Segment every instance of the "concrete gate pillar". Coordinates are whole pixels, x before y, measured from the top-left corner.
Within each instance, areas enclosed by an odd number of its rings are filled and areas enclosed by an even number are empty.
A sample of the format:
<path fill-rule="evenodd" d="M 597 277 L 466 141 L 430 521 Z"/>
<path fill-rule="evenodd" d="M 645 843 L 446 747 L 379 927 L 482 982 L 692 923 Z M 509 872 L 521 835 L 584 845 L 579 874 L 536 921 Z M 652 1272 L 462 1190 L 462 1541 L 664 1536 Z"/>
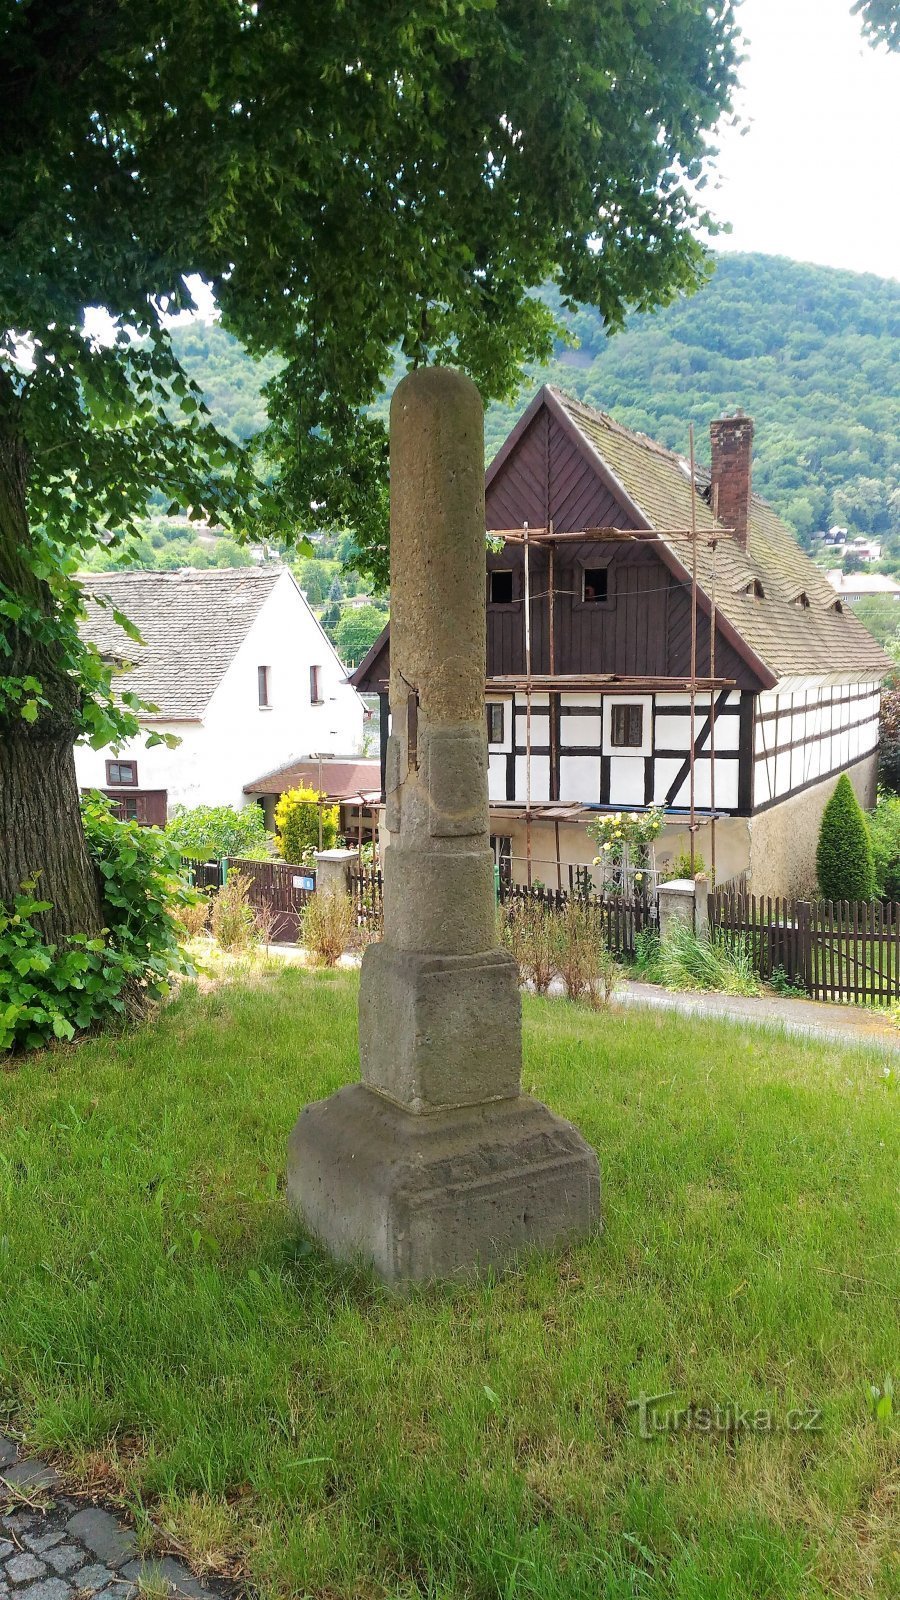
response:
<path fill-rule="evenodd" d="M 351 886 L 351 867 L 353 862 L 358 860 L 358 851 L 341 848 L 334 848 L 329 850 L 315 851 L 314 856 L 316 867 L 316 890 L 332 893 L 349 893 Z"/>
<path fill-rule="evenodd" d="M 367 948 L 363 961 L 359 1010 L 361 1081 L 302 1111 L 289 1143 L 288 1195 L 309 1230 L 340 1259 L 362 1258 L 392 1284 L 449 1276 L 505 1261 L 519 1246 L 556 1244 L 582 1235 L 599 1223 L 599 1175 L 596 1155 L 573 1126 L 521 1092 L 521 1008 L 516 963 L 498 944 L 488 810 L 485 681 L 485 540 L 482 407 L 475 384 L 454 370 L 437 368 L 415 371 L 396 388 L 391 407 L 391 733 L 387 749 L 383 941 Z"/>

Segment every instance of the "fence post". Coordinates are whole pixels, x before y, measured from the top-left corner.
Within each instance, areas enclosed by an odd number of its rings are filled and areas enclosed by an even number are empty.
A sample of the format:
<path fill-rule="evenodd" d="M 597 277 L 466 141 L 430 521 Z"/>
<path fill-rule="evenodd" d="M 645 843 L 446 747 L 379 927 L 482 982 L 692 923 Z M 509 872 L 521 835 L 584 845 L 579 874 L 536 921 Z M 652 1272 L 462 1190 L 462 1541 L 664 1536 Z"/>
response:
<path fill-rule="evenodd" d="M 313 853 L 316 864 L 316 889 L 349 894 L 351 889 L 350 876 L 351 863 L 358 859 L 358 852 L 354 850 L 336 848 Z"/>

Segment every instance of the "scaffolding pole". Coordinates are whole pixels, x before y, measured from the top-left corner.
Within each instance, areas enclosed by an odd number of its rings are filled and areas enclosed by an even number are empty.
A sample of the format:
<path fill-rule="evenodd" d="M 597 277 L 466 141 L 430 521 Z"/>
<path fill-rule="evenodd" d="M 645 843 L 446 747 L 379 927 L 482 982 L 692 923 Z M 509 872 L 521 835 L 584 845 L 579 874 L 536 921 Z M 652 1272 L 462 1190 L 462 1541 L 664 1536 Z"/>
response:
<path fill-rule="evenodd" d="M 526 694 L 526 809 L 525 818 L 526 840 L 527 885 L 530 889 L 532 885 L 531 791 L 531 728 L 532 706 L 531 675 L 532 671 L 531 630 L 530 557 L 529 530 L 526 522 L 524 529 L 524 614 L 525 640 Z M 515 729 L 513 729 L 513 745 L 515 745 Z"/>
<path fill-rule="evenodd" d="M 689 774 L 690 824 L 690 872 L 693 881 L 696 871 L 695 847 L 696 827 L 696 776 L 695 765 L 697 646 L 697 543 L 696 520 L 696 489 L 694 443 L 694 429 L 691 421 L 689 432 L 691 490 L 691 608 L 690 669 L 690 756 Z M 692 902 L 695 915 L 696 905 L 695 898 Z"/>

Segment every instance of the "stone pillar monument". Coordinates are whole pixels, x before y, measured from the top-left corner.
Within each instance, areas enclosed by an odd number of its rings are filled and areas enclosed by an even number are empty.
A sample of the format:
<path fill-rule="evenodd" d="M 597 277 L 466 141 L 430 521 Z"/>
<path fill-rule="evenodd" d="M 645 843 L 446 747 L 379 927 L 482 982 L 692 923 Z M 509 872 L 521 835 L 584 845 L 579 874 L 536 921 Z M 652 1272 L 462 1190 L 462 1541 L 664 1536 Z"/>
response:
<path fill-rule="evenodd" d="M 340 1259 L 364 1259 L 392 1284 L 446 1277 L 502 1262 L 520 1246 L 550 1246 L 579 1237 L 599 1224 L 599 1175 L 596 1155 L 573 1126 L 521 1092 L 521 1008 L 516 963 L 498 944 L 488 810 L 485 681 L 485 539 L 482 406 L 475 385 L 456 370 L 436 368 L 413 372 L 396 388 L 391 409 L 391 732 L 387 751 L 384 939 L 364 952 L 358 1018 L 362 1080 L 303 1110 L 289 1146 L 288 1197 L 309 1230 Z"/>

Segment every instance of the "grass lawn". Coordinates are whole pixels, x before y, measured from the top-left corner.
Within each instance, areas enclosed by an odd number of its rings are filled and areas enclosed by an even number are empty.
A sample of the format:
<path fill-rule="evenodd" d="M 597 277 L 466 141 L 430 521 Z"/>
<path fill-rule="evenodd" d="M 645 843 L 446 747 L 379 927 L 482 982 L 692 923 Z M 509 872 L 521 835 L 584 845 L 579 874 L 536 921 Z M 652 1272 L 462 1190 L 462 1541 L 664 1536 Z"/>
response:
<path fill-rule="evenodd" d="M 606 1232 L 557 1259 L 528 1258 L 505 1280 L 431 1289 L 397 1302 L 362 1273 L 337 1270 L 302 1238 L 283 1207 L 285 1140 L 300 1106 L 356 1075 L 355 974 L 313 974 L 292 968 L 198 994 L 189 987 L 153 1026 L 0 1070 L 0 1403 L 34 1448 L 57 1451 L 85 1481 L 117 1483 L 133 1510 L 147 1506 L 202 1564 L 239 1558 L 264 1594 L 374 1600 L 380 1597 L 701 1600 L 791 1600 L 900 1594 L 898 1429 L 869 1415 L 868 1385 L 898 1372 L 897 1077 L 880 1054 L 854 1054 L 734 1027 L 645 1014 L 596 1016 L 559 1001 L 526 1001 L 526 1086 L 577 1122 L 601 1154 Z M 641 1438 L 632 1402 L 640 1393 L 773 1415 L 772 1431 L 683 1429 Z M 791 1411 L 819 1413 L 814 1430 L 786 1427 Z"/>

